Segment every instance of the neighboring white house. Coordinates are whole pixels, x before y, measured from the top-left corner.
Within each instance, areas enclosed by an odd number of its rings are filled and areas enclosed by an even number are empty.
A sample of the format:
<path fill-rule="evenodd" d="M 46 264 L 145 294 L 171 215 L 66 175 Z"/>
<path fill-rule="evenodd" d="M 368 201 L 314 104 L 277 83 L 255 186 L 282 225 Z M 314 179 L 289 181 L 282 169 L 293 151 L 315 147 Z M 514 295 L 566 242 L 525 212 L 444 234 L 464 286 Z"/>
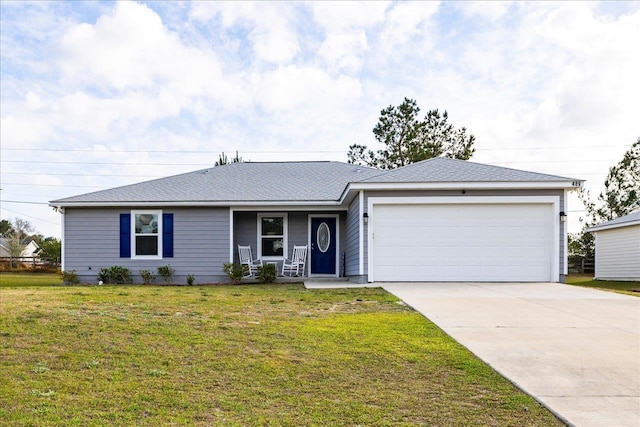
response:
<path fill-rule="evenodd" d="M 640 281 L 640 210 L 627 215 L 592 227 L 586 230 L 593 233 L 595 237 L 595 278 L 605 280 Z"/>
<path fill-rule="evenodd" d="M 39 246 L 34 240 L 30 240 L 25 246 L 23 250 L 20 255 L 20 257 L 25 258 L 29 258 L 38 257 L 41 250 Z M 10 257 L 9 240 L 5 238 L 0 238 L 0 258 L 6 258 Z"/>

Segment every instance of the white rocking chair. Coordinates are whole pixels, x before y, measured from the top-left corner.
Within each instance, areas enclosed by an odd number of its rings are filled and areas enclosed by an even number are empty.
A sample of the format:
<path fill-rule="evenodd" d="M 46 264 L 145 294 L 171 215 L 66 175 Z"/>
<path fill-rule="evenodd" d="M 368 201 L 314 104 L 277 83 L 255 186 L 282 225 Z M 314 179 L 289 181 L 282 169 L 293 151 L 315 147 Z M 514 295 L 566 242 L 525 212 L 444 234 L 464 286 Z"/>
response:
<path fill-rule="evenodd" d="M 304 275 L 305 270 L 305 266 L 307 251 L 307 245 L 303 246 L 294 246 L 292 255 L 291 259 L 285 259 L 283 263 L 282 272 L 282 276 L 288 275 L 291 277 Z"/>
<path fill-rule="evenodd" d="M 261 260 L 254 260 L 252 256 L 251 247 L 238 245 L 239 261 L 244 273 L 243 276 L 244 278 L 255 277 L 258 272 L 258 267 L 261 267 L 263 265 Z"/>

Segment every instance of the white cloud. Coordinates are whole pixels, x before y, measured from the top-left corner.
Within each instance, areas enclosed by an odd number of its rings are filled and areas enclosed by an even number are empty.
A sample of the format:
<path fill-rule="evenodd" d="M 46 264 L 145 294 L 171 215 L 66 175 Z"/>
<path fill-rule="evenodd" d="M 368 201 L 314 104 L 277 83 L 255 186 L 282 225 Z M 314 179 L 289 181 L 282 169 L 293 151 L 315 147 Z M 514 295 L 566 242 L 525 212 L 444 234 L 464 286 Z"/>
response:
<path fill-rule="evenodd" d="M 457 3 L 457 7 L 461 10 L 463 14 L 469 17 L 484 19 L 491 21 L 495 21 L 504 17 L 507 13 L 512 3 L 511 1 L 477 1 L 469 1 Z"/>
<path fill-rule="evenodd" d="M 439 2 L 435 1 L 431 2 L 408 2 L 396 3 L 388 11 L 385 23 L 385 27 L 380 37 L 380 42 L 383 47 L 388 50 L 392 50 L 398 46 L 402 45 L 412 38 L 420 35 L 421 31 L 420 26 L 434 16 L 439 8 Z"/>
<path fill-rule="evenodd" d="M 167 30 L 159 16 L 146 6 L 131 2 L 118 2 L 110 14 L 101 16 L 94 25 L 83 23 L 71 28 L 60 41 L 58 63 L 67 84 L 74 82 L 90 87 L 97 87 L 104 90 L 153 89 L 159 85 L 170 85 L 178 92 L 186 96 L 195 96 L 203 92 L 222 96 L 226 95 L 219 60 L 210 52 L 183 45 L 177 35 Z"/>
<path fill-rule="evenodd" d="M 333 69 L 345 72 L 349 74 L 354 74 L 360 71 L 364 62 L 364 56 L 368 48 L 366 35 L 364 31 L 354 31 L 345 33 L 329 33 L 318 51 L 318 55 L 325 59 L 328 65 Z"/>
<path fill-rule="evenodd" d="M 385 17 L 385 12 L 391 3 L 384 1 L 367 2 L 361 1 L 350 1 L 348 2 L 338 1 L 311 2 L 314 20 L 320 24 L 328 33 L 337 32 L 342 32 L 349 29 L 361 29 L 371 27 L 382 22 Z"/>
<path fill-rule="evenodd" d="M 322 107 L 328 104 L 336 106 L 360 96 L 361 88 L 357 79 L 341 76 L 335 79 L 319 68 L 289 66 L 280 68 L 274 71 L 255 76 L 253 84 L 255 94 L 259 103 L 267 112 L 276 111 L 289 111 L 303 107 Z"/>
<path fill-rule="evenodd" d="M 282 64 L 289 63 L 301 51 L 295 26 L 296 19 L 294 6 L 290 4 L 262 2 L 194 2 L 191 12 L 191 18 L 198 21 L 210 21 L 219 16 L 224 27 L 229 28 L 235 25 L 246 26 L 250 28 L 248 36 L 252 43 L 254 52 L 258 59 L 271 63 Z"/>

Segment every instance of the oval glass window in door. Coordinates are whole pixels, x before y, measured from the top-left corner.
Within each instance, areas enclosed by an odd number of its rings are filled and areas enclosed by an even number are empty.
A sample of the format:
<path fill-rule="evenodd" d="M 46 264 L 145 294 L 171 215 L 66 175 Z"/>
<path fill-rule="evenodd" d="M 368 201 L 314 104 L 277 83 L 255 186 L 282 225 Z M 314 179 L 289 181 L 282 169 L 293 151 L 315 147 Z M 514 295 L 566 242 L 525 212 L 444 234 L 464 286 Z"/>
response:
<path fill-rule="evenodd" d="M 317 245 L 319 250 L 323 253 L 327 252 L 329 248 L 330 244 L 330 230 L 328 225 L 323 221 L 319 226 L 317 232 Z"/>

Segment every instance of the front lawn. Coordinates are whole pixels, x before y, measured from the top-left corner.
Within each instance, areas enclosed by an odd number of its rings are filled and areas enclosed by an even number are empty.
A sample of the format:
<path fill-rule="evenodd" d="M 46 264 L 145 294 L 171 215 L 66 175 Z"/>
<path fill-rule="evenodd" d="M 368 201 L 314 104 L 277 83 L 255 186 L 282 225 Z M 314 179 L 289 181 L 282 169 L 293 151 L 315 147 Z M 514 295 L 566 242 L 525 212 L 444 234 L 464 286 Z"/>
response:
<path fill-rule="evenodd" d="M 12 272 L 2 272 L 0 275 L 0 288 L 5 287 L 24 287 L 43 286 L 62 285 L 61 275 L 57 273 L 34 273 L 22 272 L 18 273 Z"/>
<path fill-rule="evenodd" d="M 636 281 L 612 281 L 594 280 L 592 275 L 580 275 L 576 274 L 567 276 L 566 281 L 567 284 L 591 288 L 594 288 L 613 291 L 633 296 L 640 297 L 640 282 Z"/>
<path fill-rule="evenodd" d="M 306 290 L 300 285 L 190 287 L 121 286 L 0 289 L 0 424 L 13 425 L 394 425 L 467 425 L 520 426 L 563 425 L 550 413 L 421 316 L 381 289 Z"/>

